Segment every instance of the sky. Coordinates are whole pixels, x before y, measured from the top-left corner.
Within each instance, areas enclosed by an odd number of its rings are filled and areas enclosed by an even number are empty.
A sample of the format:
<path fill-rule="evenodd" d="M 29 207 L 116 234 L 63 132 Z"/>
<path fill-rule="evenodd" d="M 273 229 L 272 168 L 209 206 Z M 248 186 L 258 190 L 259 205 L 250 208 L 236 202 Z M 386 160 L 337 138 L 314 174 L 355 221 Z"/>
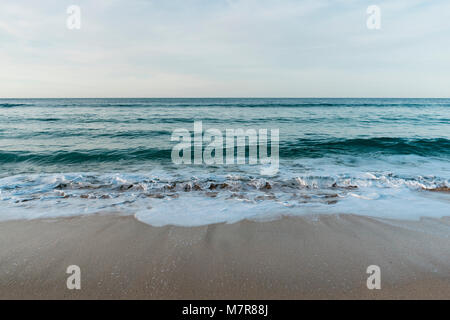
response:
<path fill-rule="evenodd" d="M 87 97 L 450 97 L 450 1 L 444 0 L 168 0 L 1 0 L 0 5 L 0 98 Z M 368 29 L 366 22 L 369 16 L 366 11 L 369 5 L 377 5 L 381 11 L 381 29 Z M 81 10 L 81 29 L 69 29 L 66 22 L 69 16 L 66 9 L 71 5 L 77 5 Z"/>

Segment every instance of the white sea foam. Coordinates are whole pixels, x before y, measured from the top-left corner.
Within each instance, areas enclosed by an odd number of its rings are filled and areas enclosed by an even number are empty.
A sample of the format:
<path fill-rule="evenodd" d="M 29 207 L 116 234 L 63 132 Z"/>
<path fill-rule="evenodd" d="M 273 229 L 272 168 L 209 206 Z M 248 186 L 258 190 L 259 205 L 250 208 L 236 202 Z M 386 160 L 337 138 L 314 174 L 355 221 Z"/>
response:
<path fill-rule="evenodd" d="M 442 217 L 450 214 L 450 194 L 445 192 L 431 192 L 427 190 L 450 186 L 450 169 L 447 162 L 438 160 L 419 161 L 414 157 L 391 157 L 382 161 L 370 160 L 354 165 L 344 165 L 324 159 L 314 159 L 285 163 L 277 176 L 268 178 L 259 176 L 258 167 L 236 167 L 232 173 L 224 169 L 186 168 L 174 170 L 155 170 L 144 173 L 94 173 L 40 174 L 11 176 L 0 179 L 0 220 L 49 218 L 106 212 L 114 212 L 131 215 L 146 223 L 159 226 L 169 224 L 190 226 L 224 222 L 231 223 L 244 219 L 274 219 L 283 215 L 326 214 L 349 213 L 379 217 L 403 219 L 417 219 L 421 217 Z"/>

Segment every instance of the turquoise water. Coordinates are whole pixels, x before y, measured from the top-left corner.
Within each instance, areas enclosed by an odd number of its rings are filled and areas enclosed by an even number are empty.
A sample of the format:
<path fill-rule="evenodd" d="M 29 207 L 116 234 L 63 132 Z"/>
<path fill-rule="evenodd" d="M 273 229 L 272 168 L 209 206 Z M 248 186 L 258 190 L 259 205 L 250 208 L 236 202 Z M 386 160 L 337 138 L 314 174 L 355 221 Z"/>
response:
<path fill-rule="evenodd" d="M 139 219 L 152 224 L 202 224 L 224 221 L 231 222 L 245 218 L 264 219 L 276 216 L 316 213 L 352 213 L 395 218 L 416 218 L 426 216 L 442 216 L 450 213 L 449 194 L 445 192 L 431 192 L 425 190 L 450 187 L 450 99 L 0 99 L 0 218 L 30 218 L 116 211 L 126 214 L 135 214 Z M 173 165 L 170 152 L 175 144 L 170 138 L 174 129 L 183 128 L 193 131 L 193 121 L 203 121 L 203 129 L 280 129 L 280 167 L 277 175 L 269 177 L 260 175 L 260 165 L 207 166 L 203 165 Z"/>

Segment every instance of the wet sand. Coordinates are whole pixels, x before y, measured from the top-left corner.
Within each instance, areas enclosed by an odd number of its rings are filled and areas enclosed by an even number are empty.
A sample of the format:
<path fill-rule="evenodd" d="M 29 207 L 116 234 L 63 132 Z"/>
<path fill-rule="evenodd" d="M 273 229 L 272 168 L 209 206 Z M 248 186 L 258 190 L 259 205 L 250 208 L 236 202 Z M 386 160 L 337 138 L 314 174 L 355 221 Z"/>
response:
<path fill-rule="evenodd" d="M 384 220 L 348 215 L 295 218 L 291 217 L 269 222 L 244 221 L 233 224 L 220 224 L 197 227 L 152 227 L 142 223 L 130 216 L 126 217 L 110 214 L 48 220 L 14 221 L 0 222 L 0 299 L 251 299 L 450 299 L 450 218 L 409 221 Z M 81 290 L 68 290 L 66 268 L 70 265 L 78 265 L 81 269 Z M 381 269 L 381 290 L 368 290 L 366 268 L 370 265 L 378 265 Z"/>

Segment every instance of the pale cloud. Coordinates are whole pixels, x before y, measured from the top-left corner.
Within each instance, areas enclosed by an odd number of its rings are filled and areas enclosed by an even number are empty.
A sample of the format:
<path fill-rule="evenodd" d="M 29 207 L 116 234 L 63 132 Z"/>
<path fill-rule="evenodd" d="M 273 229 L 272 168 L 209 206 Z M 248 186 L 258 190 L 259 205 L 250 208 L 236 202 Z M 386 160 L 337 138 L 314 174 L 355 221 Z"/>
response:
<path fill-rule="evenodd" d="M 429 1 L 411 0 L 345 0 L 106 0 L 50 1 L 3 0 L 0 5 L 0 97 L 118 97 L 275 96 L 303 97 L 318 96 L 374 96 L 407 96 L 442 97 L 449 96 L 450 74 L 450 44 L 448 40 L 450 3 L 444 0 Z M 382 12 L 382 29 L 375 31 L 366 29 L 366 7 L 371 4 L 380 5 Z M 82 10 L 82 30 L 67 30 L 66 25 L 66 8 L 75 2 Z"/>

